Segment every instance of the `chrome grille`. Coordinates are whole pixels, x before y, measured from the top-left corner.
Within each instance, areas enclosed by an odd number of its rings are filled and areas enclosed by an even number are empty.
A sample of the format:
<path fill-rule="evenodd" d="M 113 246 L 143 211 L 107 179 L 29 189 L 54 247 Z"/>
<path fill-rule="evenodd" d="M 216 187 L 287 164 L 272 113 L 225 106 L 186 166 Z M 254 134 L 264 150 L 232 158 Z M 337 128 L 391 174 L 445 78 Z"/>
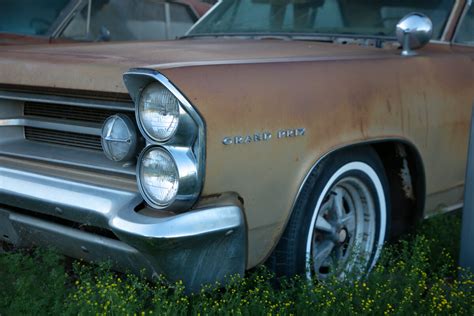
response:
<path fill-rule="evenodd" d="M 119 111 L 112 109 L 105 109 L 82 107 L 63 104 L 59 104 L 36 102 L 27 102 L 24 103 L 24 116 L 27 117 L 33 116 L 61 120 L 102 124 L 110 116 L 118 113 L 125 114 L 134 121 L 133 112 L 127 111 Z M 47 143 L 94 150 L 102 151 L 101 141 L 101 137 L 97 135 L 90 135 L 65 131 L 51 130 L 43 128 L 24 126 L 25 138 L 32 141 L 42 142 Z"/>
<path fill-rule="evenodd" d="M 68 132 L 51 130 L 31 127 L 25 126 L 24 128 L 25 134 L 25 138 L 32 141 L 54 144 L 86 149 L 97 150 L 102 151 L 101 142 L 101 136 L 90 135 Z"/>
<path fill-rule="evenodd" d="M 105 119 L 114 114 L 121 113 L 129 115 L 134 121 L 133 112 L 112 110 L 104 109 L 81 107 L 62 104 L 55 104 L 35 102 L 24 102 L 24 115 L 29 116 L 36 116 L 69 120 L 74 120 L 88 122 L 98 123 L 102 124 L 105 120 Z"/>
<path fill-rule="evenodd" d="M 76 168 L 81 168 L 95 172 L 104 172 L 118 174 L 122 176 L 135 178 L 135 165 L 132 163 L 128 165 L 118 164 L 108 159 L 102 151 L 101 142 L 101 128 L 105 119 L 114 114 L 122 113 L 130 117 L 135 121 L 134 114 L 134 104 L 124 96 L 120 97 L 94 99 L 87 94 L 83 99 L 69 94 L 69 91 L 58 91 L 58 95 L 20 91 L 5 91 L 0 88 L 0 127 L 1 131 L 0 144 L 0 157 L 14 157 Z"/>

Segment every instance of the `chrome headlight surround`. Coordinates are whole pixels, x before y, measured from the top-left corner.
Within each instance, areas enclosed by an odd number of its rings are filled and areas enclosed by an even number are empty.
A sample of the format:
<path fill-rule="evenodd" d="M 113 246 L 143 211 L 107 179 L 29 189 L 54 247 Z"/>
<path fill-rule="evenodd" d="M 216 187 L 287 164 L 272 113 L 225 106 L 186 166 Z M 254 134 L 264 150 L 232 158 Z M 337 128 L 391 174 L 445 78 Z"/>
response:
<path fill-rule="evenodd" d="M 205 123 L 197 111 L 178 89 L 164 76 L 160 73 L 156 71 L 147 69 L 132 69 L 124 75 L 124 82 L 135 105 L 137 122 L 141 132 L 146 140 L 146 145 L 139 158 L 137 164 L 137 182 L 140 191 L 146 203 L 154 209 L 181 212 L 189 209 L 195 203 L 201 192 L 204 180 L 205 152 Z M 169 138 L 161 140 L 150 136 L 148 132 L 143 129 L 138 111 L 139 102 L 143 92 L 150 84 L 160 84 L 170 92 L 179 102 L 179 121 L 175 132 Z M 173 201 L 167 205 L 156 203 L 146 192 L 143 187 L 143 179 L 140 178 L 140 174 L 142 159 L 146 153 L 156 147 L 160 148 L 169 153 L 176 164 L 179 176 L 179 184 L 178 191 Z"/>
<path fill-rule="evenodd" d="M 196 188 L 199 184 L 197 183 L 198 179 L 197 163 L 190 149 L 185 147 L 172 147 L 168 148 L 152 145 L 145 148 L 140 155 L 137 165 L 137 181 L 139 189 L 147 204 L 157 209 L 169 208 L 172 204 L 175 210 L 186 208 L 188 198 L 196 199 L 199 192 L 196 192 Z M 168 154 L 172 160 L 177 170 L 178 176 L 178 186 L 177 193 L 166 203 L 159 203 L 151 197 L 141 176 L 141 172 L 143 164 L 143 158 L 150 152 L 155 150 L 160 150 Z M 185 201 L 182 197 L 186 197 Z"/>

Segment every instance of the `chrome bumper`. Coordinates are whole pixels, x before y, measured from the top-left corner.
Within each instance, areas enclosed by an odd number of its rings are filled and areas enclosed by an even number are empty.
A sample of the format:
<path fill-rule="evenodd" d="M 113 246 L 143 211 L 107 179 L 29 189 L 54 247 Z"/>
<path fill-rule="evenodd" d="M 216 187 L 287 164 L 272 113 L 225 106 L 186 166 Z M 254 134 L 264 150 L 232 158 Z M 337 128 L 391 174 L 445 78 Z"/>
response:
<path fill-rule="evenodd" d="M 225 194 L 204 201 L 194 209 L 178 215 L 169 213 L 150 211 L 148 215 L 134 210 L 143 201 L 136 191 L 123 189 L 119 186 L 109 187 L 88 182 L 86 176 L 81 175 L 81 180 L 41 174 L 41 168 L 35 167 L 33 172 L 27 168 L 10 168 L 8 162 L 3 161 L 0 166 L 0 240 L 21 247 L 34 245 L 54 247 L 66 255 L 91 261 L 109 260 L 117 270 L 138 272 L 144 269 L 149 276 L 163 274 L 170 280 L 183 280 L 191 291 L 196 290 L 203 284 L 218 281 L 223 282 L 226 275 L 244 272 L 246 263 L 246 227 L 241 205 L 235 194 Z M 108 234 L 100 234 L 95 231 L 105 230 Z M 83 229 L 91 226 L 95 229 Z"/>

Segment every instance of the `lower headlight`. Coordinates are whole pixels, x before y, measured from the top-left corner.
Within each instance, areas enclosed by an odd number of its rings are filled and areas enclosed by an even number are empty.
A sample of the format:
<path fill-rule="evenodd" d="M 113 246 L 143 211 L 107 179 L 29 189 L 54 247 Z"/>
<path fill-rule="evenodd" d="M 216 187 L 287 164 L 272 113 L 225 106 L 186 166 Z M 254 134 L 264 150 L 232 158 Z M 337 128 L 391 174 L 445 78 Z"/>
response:
<path fill-rule="evenodd" d="M 172 156 L 167 151 L 160 147 L 150 147 L 142 153 L 138 168 L 138 174 L 139 188 L 148 203 L 153 206 L 162 208 L 167 206 L 173 202 L 177 194 L 179 186 L 179 175 L 177 166 Z"/>

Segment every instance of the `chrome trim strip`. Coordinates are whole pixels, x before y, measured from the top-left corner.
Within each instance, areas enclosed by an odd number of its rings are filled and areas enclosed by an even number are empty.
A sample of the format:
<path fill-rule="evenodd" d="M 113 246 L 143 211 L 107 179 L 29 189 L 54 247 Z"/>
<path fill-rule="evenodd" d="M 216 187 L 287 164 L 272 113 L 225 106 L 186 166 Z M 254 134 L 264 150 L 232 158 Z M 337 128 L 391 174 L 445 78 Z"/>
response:
<path fill-rule="evenodd" d="M 135 176 L 135 164 L 126 164 L 113 162 L 106 158 L 102 151 L 89 150 L 70 147 L 65 150 L 66 146 L 53 144 L 32 142 L 28 140 L 23 139 L 21 140 L 14 140 L 0 144 L 0 158 L 2 156 L 28 159 L 34 161 L 52 163 L 58 166 L 73 167 L 88 170 L 92 170 L 93 172 L 112 173 L 119 175 L 133 177 Z M 21 165 L 18 161 L 17 166 Z"/>
<path fill-rule="evenodd" d="M 0 127 L 13 126 L 25 126 L 60 131 L 70 132 L 91 135 L 101 136 L 101 124 L 93 123 L 71 120 L 64 120 L 51 118 L 47 118 L 32 116 L 27 116 L 23 117 L 19 117 L 7 118 L 0 119 Z"/>
<path fill-rule="evenodd" d="M 444 207 L 443 210 L 444 212 L 448 212 L 456 210 L 463 208 L 464 204 L 463 202 L 461 202 L 448 206 Z"/>
<path fill-rule="evenodd" d="M 390 55 L 388 54 L 384 55 L 379 53 L 372 55 L 346 56 L 306 57 L 276 57 L 266 58 L 232 59 L 201 61 L 188 61 L 169 63 L 157 64 L 151 65 L 148 67 L 159 69 L 167 69 L 183 67 L 208 66 L 233 65 L 253 64 L 276 63 L 303 62 L 318 62 L 327 61 L 352 60 L 362 60 L 385 59 L 394 59 L 399 55 Z"/>
<path fill-rule="evenodd" d="M 430 40 L 429 44 L 430 42 L 430 44 L 445 45 L 450 45 L 451 43 L 447 41 L 435 40 Z"/>
<path fill-rule="evenodd" d="M 425 215 L 424 219 L 427 219 L 435 217 L 435 216 L 444 214 L 452 212 L 463 208 L 464 204 L 463 202 L 458 202 L 460 203 L 453 204 L 449 206 L 442 207 L 439 211 L 430 213 L 430 214 Z"/>
<path fill-rule="evenodd" d="M 448 38 L 447 40 L 448 32 L 450 30 L 451 24 L 457 22 L 454 20 L 456 17 L 456 13 L 458 9 L 459 6 L 463 5 L 463 0 L 456 0 L 454 4 L 453 5 L 451 12 L 447 20 L 443 31 L 441 35 L 440 41 L 446 42 L 450 42 L 450 40 Z"/>
<path fill-rule="evenodd" d="M 124 111 L 134 111 L 134 104 L 130 102 L 113 101 L 105 100 L 85 99 L 72 97 L 68 97 L 52 95 L 46 95 L 30 93 L 19 92 L 15 92 L 0 90 L 0 99 L 36 102 L 43 103 L 60 104 L 64 104 L 73 106 L 93 108 L 100 109 L 104 109 Z"/>
<path fill-rule="evenodd" d="M 218 2 L 211 7 L 204 15 L 195 22 L 185 34 L 184 36 L 188 36 L 190 32 L 192 32 L 195 27 L 199 24 L 200 24 L 203 19 L 207 18 L 208 15 L 212 14 L 213 11 L 216 10 L 217 7 L 220 6 L 223 1 L 222 0 L 218 0 Z"/>
<path fill-rule="evenodd" d="M 470 8 L 473 4 L 473 0 L 467 0 L 464 9 L 463 7 L 463 12 L 462 12 L 457 25 L 456 26 L 451 42 L 456 45 L 469 47 L 473 47 L 473 45 L 472 44 L 460 43 L 455 41 L 460 28 Z"/>

